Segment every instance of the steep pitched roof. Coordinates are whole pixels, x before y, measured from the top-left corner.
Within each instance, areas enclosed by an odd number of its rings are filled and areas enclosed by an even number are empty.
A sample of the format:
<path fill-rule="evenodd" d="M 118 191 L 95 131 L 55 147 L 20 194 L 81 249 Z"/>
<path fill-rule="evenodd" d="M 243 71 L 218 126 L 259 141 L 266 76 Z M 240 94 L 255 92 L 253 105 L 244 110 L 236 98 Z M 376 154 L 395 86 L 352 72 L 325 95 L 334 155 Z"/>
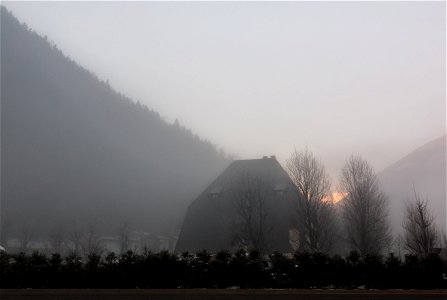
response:
<path fill-rule="evenodd" d="M 271 250 L 276 250 L 284 252 L 292 252 L 289 242 L 289 232 L 291 217 L 291 203 L 295 196 L 296 191 L 292 182 L 285 171 L 274 157 L 262 159 L 240 160 L 235 161 L 205 189 L 189 207 L 183 225 L 176 248 L 176 252 L 209 250 L 207 251 L 216 251 L 232 248 L 232 226 L 235 220 L 234 189 L 237 184 L 241 174 L 247 174 L 261 178 L 263 183 L 270 192 L 269 197 L 273 204 L 269 213 L 273 219 Z"/>

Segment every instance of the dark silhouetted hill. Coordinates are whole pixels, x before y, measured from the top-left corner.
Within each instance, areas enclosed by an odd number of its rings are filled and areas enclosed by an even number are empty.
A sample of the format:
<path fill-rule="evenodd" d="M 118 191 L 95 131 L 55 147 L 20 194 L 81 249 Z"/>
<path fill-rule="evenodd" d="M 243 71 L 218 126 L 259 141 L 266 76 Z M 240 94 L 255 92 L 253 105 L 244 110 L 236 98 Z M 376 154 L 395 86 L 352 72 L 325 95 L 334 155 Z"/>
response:
<path fill-rule="evenodd" d="M 1 187 L 3 232 L 8 236 L 17 236 L 24 230 L 32 232 L 35 238 L 47 234 L 55 225 L 69 230 L 72 222 L 83 225 L 95 223 L 102 233 L 113 233 L 125 219 L 132 228 L 157 233 L 167 233 L 179 230 L 186 207 L 208 183 L 227 166 L 229 160 L 210 143 L 201 139 L 176 123 L 172 125 L 167 123 L 155 112 L 137 103 L 116 92 L 108 85 L 67 57 L 51 43 L 23 25 L 2 6 L 1 14 Z"/>
<path fill-rule="evenodd" d="M 428 198 L 430 205 L 430 209 L 434 215 L 440 228 L 445 229 L 446 224 L 446 137 L 445 135 L 428 143 L 417 149 L 384 170 L 379 175 L 385 192 L 390 198 L 391 207 L 390 214 L 392 221 L 393 228 L 397 231 L 401 230 L 402 225 L 402 221 L 407 203 L 414 198 L 414 187 L 417 193 L 423 198 Z"/>

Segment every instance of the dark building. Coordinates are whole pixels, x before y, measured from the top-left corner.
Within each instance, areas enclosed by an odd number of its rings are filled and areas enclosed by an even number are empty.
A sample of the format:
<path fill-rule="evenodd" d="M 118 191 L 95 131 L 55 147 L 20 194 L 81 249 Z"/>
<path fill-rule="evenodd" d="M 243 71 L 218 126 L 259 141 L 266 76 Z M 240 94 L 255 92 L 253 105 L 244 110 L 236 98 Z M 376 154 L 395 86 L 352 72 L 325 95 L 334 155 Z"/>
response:
<path fill-rule="evenodd" d="M 193 252 L 204 250 L 215 252 L 221 250 L 230 250 L 243 247 L 248 248 L 265 248 L 259 250 L 270 251 L 279 251 L 285 253 L 293 252 L 297 245 L 290 241 L 289 236 L 293 236 L 292 224 L 293 212 L 292 205 L 296 195 L 296 190 L 291 180 L 274 156 L 259 159 L 234 161 L 229 167 L 208 186 L 188 208 L 187 212 L 176 247 L 176 253 L 188 251 Z"/>

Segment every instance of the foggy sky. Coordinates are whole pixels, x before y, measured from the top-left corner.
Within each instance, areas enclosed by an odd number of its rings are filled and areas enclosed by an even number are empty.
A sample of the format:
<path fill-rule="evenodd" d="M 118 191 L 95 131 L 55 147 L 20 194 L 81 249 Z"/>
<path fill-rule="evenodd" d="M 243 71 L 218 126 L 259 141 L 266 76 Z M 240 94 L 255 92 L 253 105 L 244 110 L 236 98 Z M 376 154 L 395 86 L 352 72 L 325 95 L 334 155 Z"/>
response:
<path fill-rule="evenodd" d="M 321 158 L 336 180 L 346 159 L 352 154 L 361 154 L 379 171 L 419 146 L 446 133 L 446 58 L 445 2 L 132 2 L 2 2 L 19 20 L 54 42 L 64 53 L 111 84 L 115 89 L 159 112 L 169 123 L 177 119 L 181 124 L 240 158 L 255 158 L 275 154 L 282 164 L 295 147 L 300 150 L 306 145 Z"/>

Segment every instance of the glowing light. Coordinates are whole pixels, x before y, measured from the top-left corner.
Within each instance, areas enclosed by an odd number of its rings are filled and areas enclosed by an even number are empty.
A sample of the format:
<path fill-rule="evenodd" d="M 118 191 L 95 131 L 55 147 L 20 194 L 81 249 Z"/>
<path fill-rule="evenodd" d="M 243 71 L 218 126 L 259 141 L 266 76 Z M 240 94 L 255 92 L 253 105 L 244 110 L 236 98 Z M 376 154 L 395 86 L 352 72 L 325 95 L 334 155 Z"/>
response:
<path fill-rule="evenodd" d="M 348 193 L 346 192 L 336 192 L 332 194 L 333 201 L 334 203 L 338 202 L 342 200 L 346 197 Z"/>
<path fill-rule="evenodd" d="M 323 201 L 326 201 L 336 203 L 340 201 L 345 198 L 345 196 L 349 193 L 345 192 L 333 192 L 332 194 L 324 198 L 323 197 Z"/>

